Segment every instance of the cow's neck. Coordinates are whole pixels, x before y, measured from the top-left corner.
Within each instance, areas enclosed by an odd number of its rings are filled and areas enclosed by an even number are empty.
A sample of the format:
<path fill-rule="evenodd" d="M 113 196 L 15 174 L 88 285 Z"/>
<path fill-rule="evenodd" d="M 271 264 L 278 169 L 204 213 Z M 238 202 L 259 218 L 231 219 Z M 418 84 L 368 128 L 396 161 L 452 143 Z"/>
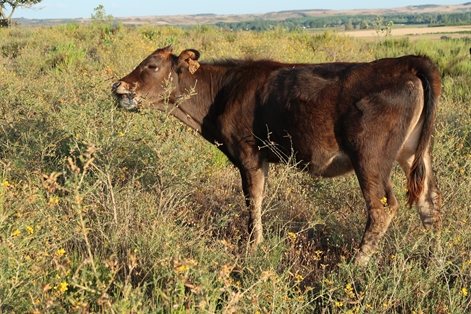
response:
<path fill-rule="evenodd" d="M 196 94 L 189 97 L 174 109 L 172 113 L 175 117 L 201 134 L 204 138 L 212 143 L 220 142 L 219 133 L 216 127 L 215 117 L 211 114 L 217 92 L 220 88 L 217 82 L 221 82 L 217 78 L 225 72 L 226 69 L 214 71 L 214 67 L 210 65 L 201 65 L 201 68 L 194 74 L 187 73 L 180 77 L 177 90 L 177 94 L 181 95 L 185 95 L 194 87 Z"/>
<path fill-rule="evenodd" d="M 202 133 L 202 119 L 200 119 L 191 113 L 186 110 L 185 109 L 185 105 L 182 104 L 177 107 L 176 107 L 172 110 L 171 114 L 184 123 L 195 130 L 200 133 Z"/>

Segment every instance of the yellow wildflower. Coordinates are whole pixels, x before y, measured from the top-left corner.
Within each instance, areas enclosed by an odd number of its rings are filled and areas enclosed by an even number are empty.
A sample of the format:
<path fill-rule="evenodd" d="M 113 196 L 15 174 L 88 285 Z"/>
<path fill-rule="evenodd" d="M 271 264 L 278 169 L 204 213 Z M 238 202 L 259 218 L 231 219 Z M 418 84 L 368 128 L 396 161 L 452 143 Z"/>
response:
<path fill-rule="evenodd" d="M 288 232 L 288 236 L 292 239 L 296 239 L 297 237 L 297 235 L 293 232 Z"/>
<path fill-rule="evenodd" d="M 383 205 L 387 203 L 387 198 L 385 197 L 383 197 L 380 201 Z"/>
<path fill-rule="evenodd" d="M 336 303 L 335 301 L 335 306 L 338 307 L 342 307 L 343 306 L 343 302 L 339 301 L 337 301 Z"/>
<path fill-rule="evenodd" d="M 464 297 L 468 296 L 468 292 L 467 288 L 462 288 L 460 293 L 462 294 L 460 295 L 466 296 Z"/>
<path fill-rule="evenodd" d="M 174 269 L 179 273 L 184 273 L 191 269 L 189 268 L 197 266 L 198 262 L 196 260 L 190 259 L 186 259 L 181 263 L 177 262 L 176 264 L 175 262 Z"/>
<path fill-rule="evenodd" d="M 352 284 L 346 284 L 346 287 L 344 289 L 345 293 L 351 298 L 355 298 L 355 295 L 353 291 L 354 290 L 352 286 L 350 285 Z"/>
<path fill-rule="evenodd" d="M 68 290 L 68 283 L 64 281 L 62 282 L 61 282 L 58 288 L 58 291 L 62 294 Z"/>
<path fill-rule="evenodd" d="M 295 280 L 297 283 L 301 282 L 304 278 L 301 274 L 296 274 L 295 279 Z"/>
<path fill-rule="evenodd" d="M 183 265 L 185 264 L 181 265 L 175 268 L 178 273 L 183 273 L 189 270 L 191 268 L 187 265 Z"/>
<path fill-rule="evenodd" d="M 59 199 L 56 195 L 56 197 L 51 197 L 48 202 L 48 205 L 53 206 L 54 206 L 59 203 Z"/>
<path fill-rule="evenodd" d="M 288 196 L 291 192 L 291 188 L 287 187 L 289 188 L 286 189 L 285 196 Z"/>
<path fill-rule="evenodd" d="M 28 233 L 31 234 L 35 233 L 34 232 L 34 228 L 30 226 L 27 226 L 26 228 Z"/>
<path fill-rule="evenodd" d="M 20 235 L 21 231 L 20 233 L 20 230 L 17 229 L 12 232 L 12 236 L 16 237 L 16 236 Z"/>
<path fill-rule="evenodd" d="M 324 282 L 330 285 L 334 284 L 332 283 L 334 282 L 330 280 L 326 278 L 325 277 Z"/>
<path fill-rule="evenodd" d="M 56 256 L 60 257 L 64 255 L 66 253 L 65 249 L 61 248 L 57 251 L 56 252 Z"/>
<path fill-rule="evenodd" d="M 383 304 L 383 308 L 388 308 L 392 305 L 391 301 L 387 301 L 389 302 Z"/>
<path fill-rule="evenodd" d="M 2 182 L 1 185 L 3 188 L 6 188 L 11 186 L 11 184 L 6 180 Z"/>

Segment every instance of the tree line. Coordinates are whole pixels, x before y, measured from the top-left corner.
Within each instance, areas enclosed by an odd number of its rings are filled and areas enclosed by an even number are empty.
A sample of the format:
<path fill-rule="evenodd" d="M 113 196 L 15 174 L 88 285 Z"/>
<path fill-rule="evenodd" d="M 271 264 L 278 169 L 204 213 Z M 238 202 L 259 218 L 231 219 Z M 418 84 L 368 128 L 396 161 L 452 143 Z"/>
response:
<path fill-rule="evenodd" d="M 374 24 L 378 17 L 375 15 L 359 15 L 355 16 L 342 16 L 320 17 L 312 17 L 290 18 L 281 21 L 257 19 L 257 20 L 237 22 L 219 22 L 215 24 L 217 27 L 235 30 L 243 30 L 260 31 L 272 29 L 280 27 L 287 30 L 306 29 L 312 28 L 341 27 L 345 27 L 345 29 L 363 29 L 374 28 Z M 423 24 L 431 26 L 441 26 L 462 25 L 471 24 L 471 12 L 464 12 L 462 13 L 432 13 L 387 15 L 383 16 L 383 21 L 390 21 L 396 24 Z"/>

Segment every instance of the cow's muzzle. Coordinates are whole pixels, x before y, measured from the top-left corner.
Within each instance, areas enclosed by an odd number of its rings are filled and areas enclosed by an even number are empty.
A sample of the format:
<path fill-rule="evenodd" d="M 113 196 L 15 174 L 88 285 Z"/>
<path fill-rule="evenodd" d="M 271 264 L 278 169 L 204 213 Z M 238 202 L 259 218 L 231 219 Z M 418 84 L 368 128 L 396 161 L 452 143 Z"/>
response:
<path fill-rule="evenodd" d="M 118 99 L 119 105 L 124 108 L 129 110 L 134 109 L 140 106 L 140 101 L 136 94 L 129 88 L 128 84 L 122 81 L 119 81 L 112 84 L 111 89 L 114 94 Z"/>

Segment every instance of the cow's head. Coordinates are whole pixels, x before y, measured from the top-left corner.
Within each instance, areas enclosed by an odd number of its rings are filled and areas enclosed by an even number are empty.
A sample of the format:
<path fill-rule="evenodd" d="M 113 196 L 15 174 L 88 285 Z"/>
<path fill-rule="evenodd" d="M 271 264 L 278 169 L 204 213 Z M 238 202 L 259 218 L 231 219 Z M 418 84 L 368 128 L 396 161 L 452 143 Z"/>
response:
<path fill-rule="evenodd" d="M 118 97 L 120 105 L 127 109 L 134 109 L 146 104 L 158 105 L 163 102 L 164 88 L 164 80 L 169 78 L 170 74 L 179 75 L 186 72 L 194 73 L 199 67 L 198 59 L 200 55 L 198 51 L 191 49 L 182 51 L 178 57 L 172 54 L 173 48 L 171 45 L 164 48 L 158 49 L 141 62 L 132 72 L 112 85 L 112 91 Z M 176 95 L 170 95 L 172 100 Z"/>

